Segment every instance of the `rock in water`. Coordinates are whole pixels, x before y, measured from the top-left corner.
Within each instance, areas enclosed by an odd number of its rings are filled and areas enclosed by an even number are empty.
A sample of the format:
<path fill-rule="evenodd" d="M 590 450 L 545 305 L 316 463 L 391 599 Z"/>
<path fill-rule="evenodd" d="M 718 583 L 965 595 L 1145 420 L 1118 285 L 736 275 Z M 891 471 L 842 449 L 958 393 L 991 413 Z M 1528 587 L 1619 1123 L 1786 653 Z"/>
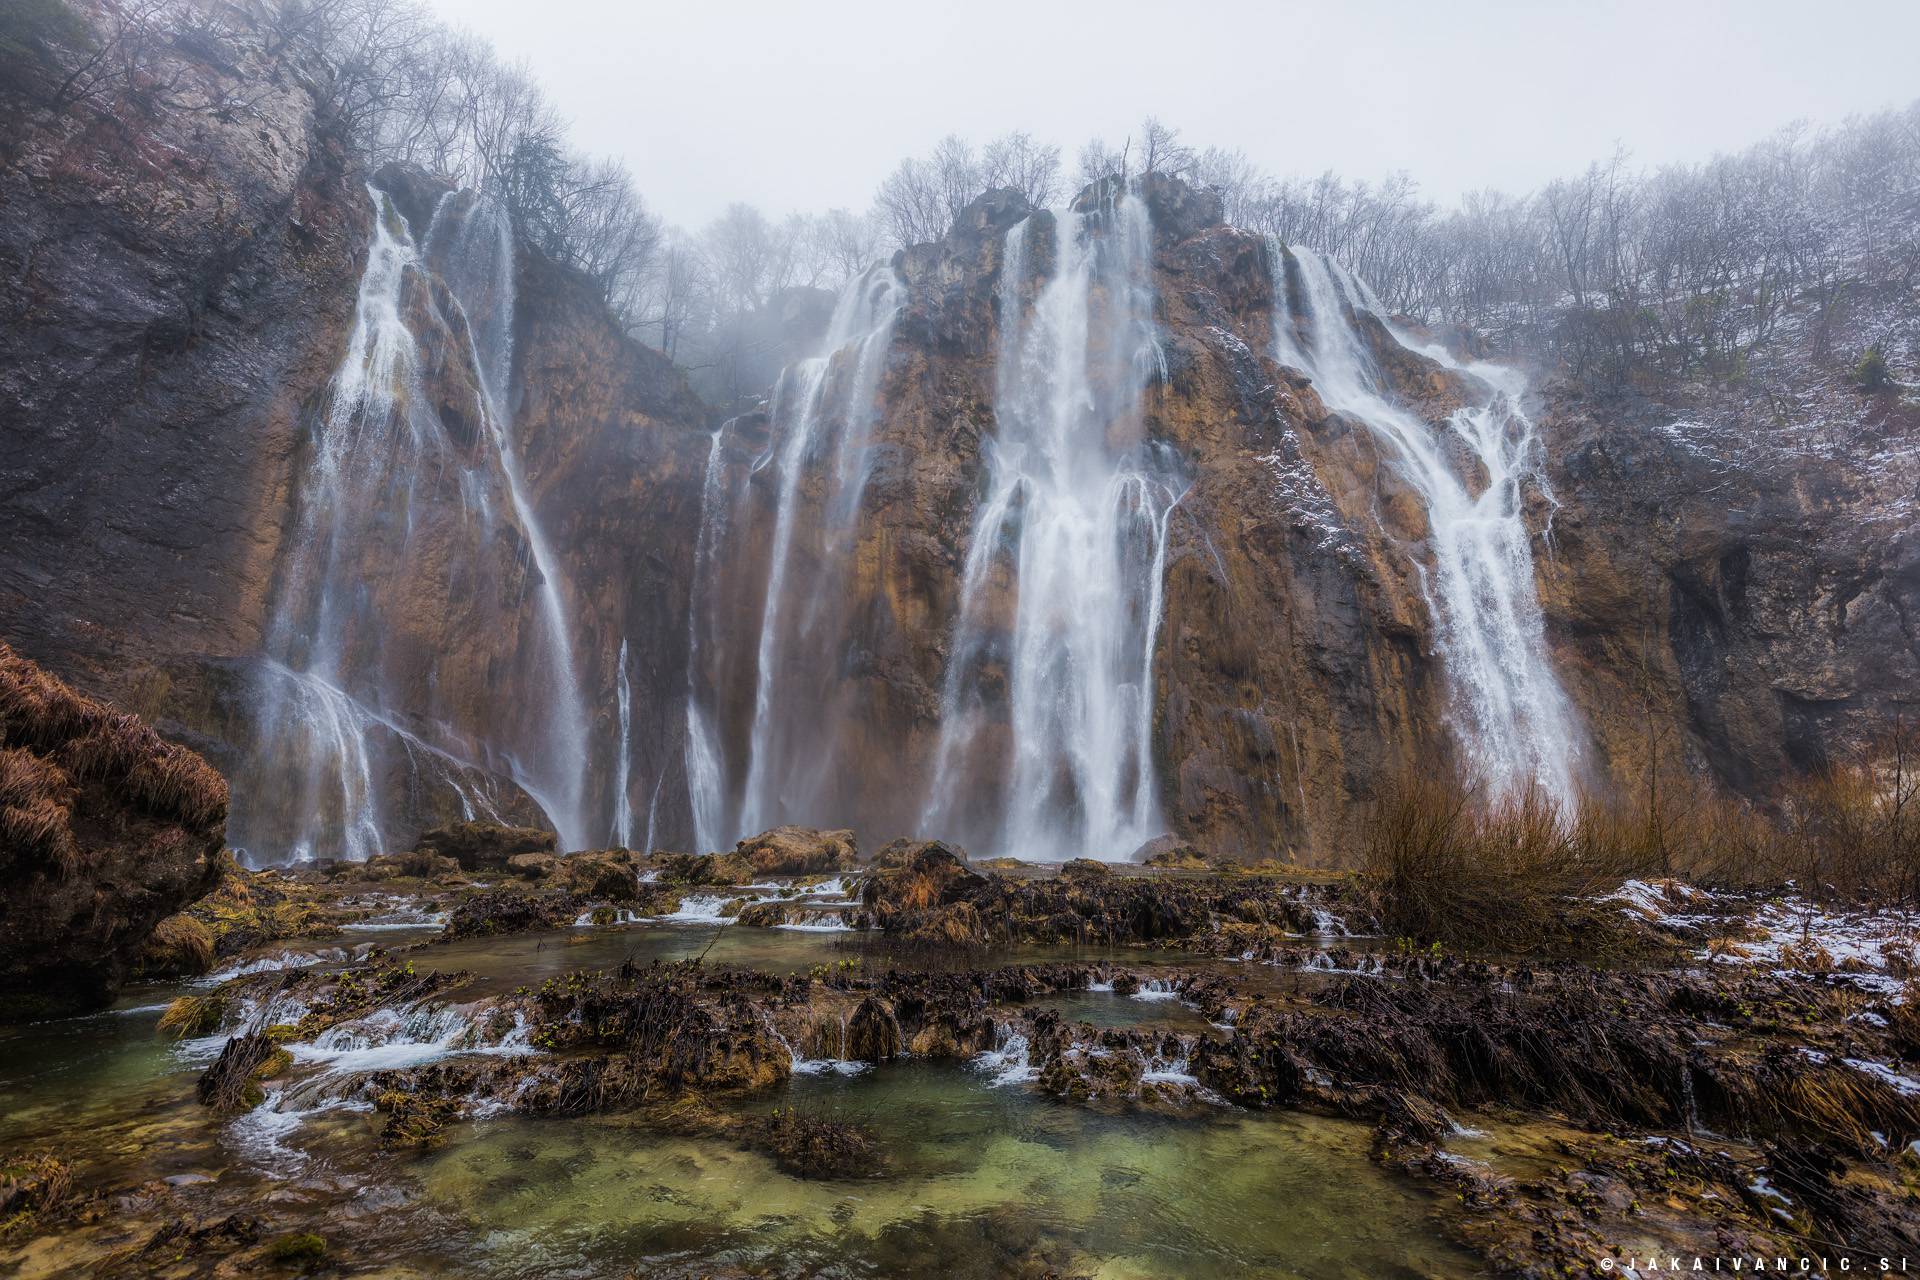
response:
<path fill-rule="evenodd" d="M 0 1018 L 36 1017 L 106 1003 L 161 921 L 213 890 L 219 876 L 228 804 L 227 783 L 193 751 L 166 741 L 140 720 L 78 693 L 0 643 Z"/>
<path fill-rule="evenodd" d="M 430 830 L 421 836 L 416 850 L 451 858 L 464 870 L 496 870 L 506 866 L 510 858 L 525 854 L 552 854 L 557 846 L 554 832 L 476 821 L 466 821 Z"/>
<path fill-rule="evenodd" d="M 799 875 L 824 874 L 855 869 L 858 861 L 854 832 L 846 829 L 826 831 L 796 826 L 780 826 L 738 843 L 735 851 L 758 875 Z"/>

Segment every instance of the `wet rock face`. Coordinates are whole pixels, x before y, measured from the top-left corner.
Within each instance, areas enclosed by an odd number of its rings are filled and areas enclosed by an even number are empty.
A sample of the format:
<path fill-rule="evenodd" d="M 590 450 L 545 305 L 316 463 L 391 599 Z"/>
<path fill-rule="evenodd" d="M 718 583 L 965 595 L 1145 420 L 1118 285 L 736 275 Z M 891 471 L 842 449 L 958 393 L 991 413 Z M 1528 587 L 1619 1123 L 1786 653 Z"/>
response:
<path fill-rule="evenodd" d="M 1542 599 L 1566 680 L 1617 778 L 1630 780 L 1645 770 L 1650 723 L 1668 756 L 1706 767 L 1732 788 L 1765 797 L 1782 777 L 1852 755 L 1889 729 L 1894 711 L 1920 680 L 1920 531 L 1913 474 L 1892 459 L 1886 447 L 1914 429 L 1896 415 L 1868 429 L 1857 447 L 1837 456 L 1782 442 L 1778 424 L 1734 421 L 1721 409 L 1624 397 L 1601 401 L 1554 387 L 1544 406 L 1556 507 L 1539 515 L 1551 519 L 1553 555 L 1540 561 Z M 1868 428 L 1878 410 L 1863 401 L 1857 408 Z"/>
<path fill-rule="evenodd" d="M 219 878 L 228 798 L 226 783 L 192 751 L 164 740 L 136 718 L 82 696 L 0 644 L 0 1016 L 34 1017 L 104 1003 L 138 958 L 158 923 L 211 891 Z"/>
<path fill-rule="evenodd" d="M 366 232 L 366 200 L 339 138 L 320 123 L 297 76 L 273 76 L 249 53 L 227 67 L 181 44 L 172 45 L 159 72 L 195 87 L 182 96 L 247 101 L 246 112 L 118 108 L 107 118 L 82 110 L 53 115 L 0 87 L 0 383 L 0 633 L 27 652 L 148 717 L 193 718 L 215 746 L 217 719 L 211 708 L 224 659 L 253 652 L 257 644 L 287 500 L 303 400 L 326 379 L 346 335 Z M 210 705 L 198 718 L 180 714 L 197 699 Z"/>

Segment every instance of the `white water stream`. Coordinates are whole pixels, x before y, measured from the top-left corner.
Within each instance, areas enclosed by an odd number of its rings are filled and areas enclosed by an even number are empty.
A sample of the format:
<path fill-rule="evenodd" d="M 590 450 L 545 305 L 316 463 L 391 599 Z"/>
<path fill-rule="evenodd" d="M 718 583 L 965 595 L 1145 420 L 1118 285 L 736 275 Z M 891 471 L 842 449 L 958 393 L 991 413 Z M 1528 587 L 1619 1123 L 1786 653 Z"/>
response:
<path fill-rule="evenodd" d="M 1442 429 L 1429 424 L 1393 398 L 1353 317 L 1380 309 L 1366 285 L 1321 254 L 1308 250 L 1276 251 L 1276 359 L 1310 374 L 1325 405 L 1362 421 L 1423 500 L 1429 525 L 1432 570 L 1423 577 L 1439 655 L 1449 684 L 1451 716 L 1469 777 L 1496 799 L 1516 797 L 1532 784 L 1563 805 L 1576 798 L 1581 758 L 1578 717 L 1551 667 L 1535 581 L 1531 535 L 1523 515 L 1523 486 L 1539 481 L 1539 440 L 1521 404 L 1527 386 L 1518 371 L 1485 364 L 1461 364 L 1439 346 L 1415 349 L 1458 373 L 1482 393 L 1478 402 L 1458 410 Z M 1449 444 L 1485 477 L 1476 493 L 1450 455 Z M 1288 302 L 1306 326 L 1304 342 L 1295 330 Z M 1289 256 L 1296 265 L 1297 288 L 1284 268 Z"/>

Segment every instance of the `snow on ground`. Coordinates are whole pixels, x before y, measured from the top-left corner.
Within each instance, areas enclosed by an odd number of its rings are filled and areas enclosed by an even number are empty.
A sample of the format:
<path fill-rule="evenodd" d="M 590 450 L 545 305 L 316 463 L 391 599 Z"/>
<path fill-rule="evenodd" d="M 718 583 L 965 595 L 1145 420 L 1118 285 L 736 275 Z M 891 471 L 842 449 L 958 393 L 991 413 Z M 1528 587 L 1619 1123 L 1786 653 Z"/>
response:
<path fill-rule="evenodd" d="M 1760 900 L 1736 894 L 1714 892 L 1671 880 L 1630 880 L 1599 901 L 1618 903 L 1623 911 L 1658 927 L 1687 935 L 1719 938 L 1695 952 L 1701 962 L 1764 967 L 1779 973 L 1806 976 L 1840 975 L 1861 988 L 1897 997 L 1912 976 L 1920 976 L 1920 912 L 1890 909 L 1872 910 L 1825 907 L 1793 893 Z"/>

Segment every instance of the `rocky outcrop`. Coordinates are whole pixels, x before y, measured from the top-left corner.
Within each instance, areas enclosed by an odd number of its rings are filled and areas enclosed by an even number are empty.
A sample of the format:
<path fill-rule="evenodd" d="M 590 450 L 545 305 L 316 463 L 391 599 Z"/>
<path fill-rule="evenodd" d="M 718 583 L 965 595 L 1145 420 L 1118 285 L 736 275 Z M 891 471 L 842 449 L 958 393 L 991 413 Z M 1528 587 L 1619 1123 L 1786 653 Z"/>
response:
<path fill-rule="evenodd" d="M 500 870 L 516 855 L 550 853 L 554 850 L 555 840 L 552 833 L 536 829 L 510 827 L 492 823 L 464 822 L 430 830 L 421 836 L 415 851 L 452 859 L 463 870 Z"/>
<path fill-rule="evenodd" d="M 1555 505 L 1549 510 L 1552 554 L 1540 563 L 1542 595 L 1563 674 L 1602 749 L 1605 766 L 1622 785 L 1644 787 L 1648 769 L 1690 768 L 1764 800 L 1794 775 L 1879 748 L 1920 679 L 1920 482 L 1911 462 L 1914 414 L 1893 398 L 1854 396 L 1834 447 L 1832 431 L 1762 420 L 1717 396 L 1699 404 L 1673 388 L 1664 402 L 1641 396 L 1598 397 L 1556 385 L 1545 404 Z"/>
<path fill-rule="evenodd" d="M 857 847 L 852 830 L 822 831 L 785 825 L 737 843 L 735 854 L 754 875 L 790 876 L 826 874 L 854 869 L 858 862 Z"/>
<path fill-rule="evenodd" d="M 115 99 L 58 111 L 0 85 L 0 524 L 0 632 L 24 651 L 153 720 L 194 727 L 217 756 L 237 679 L 232 663 L 257 649 L 288 500 L 304 402 L 326 379 L 345 340 L 367 229 L 366 200 L 340 136 L 319 119 L 308 87 L 254 51 L 180 41 L 159 49 L 155 78 L 178 81 L 162 102 Z M 244 97 L 245 112 L 218 109 Z"/>
<path fill-rule="evenodd" d="M 225 781 L 192 751 L 163 739 L 138 719 L 80 695 L 0 644 L 0 1017 L 37 1016 L 104 1003 L 139 958 L 159 923 L 212 890 L 220 874 L 228 795 Z"/>

